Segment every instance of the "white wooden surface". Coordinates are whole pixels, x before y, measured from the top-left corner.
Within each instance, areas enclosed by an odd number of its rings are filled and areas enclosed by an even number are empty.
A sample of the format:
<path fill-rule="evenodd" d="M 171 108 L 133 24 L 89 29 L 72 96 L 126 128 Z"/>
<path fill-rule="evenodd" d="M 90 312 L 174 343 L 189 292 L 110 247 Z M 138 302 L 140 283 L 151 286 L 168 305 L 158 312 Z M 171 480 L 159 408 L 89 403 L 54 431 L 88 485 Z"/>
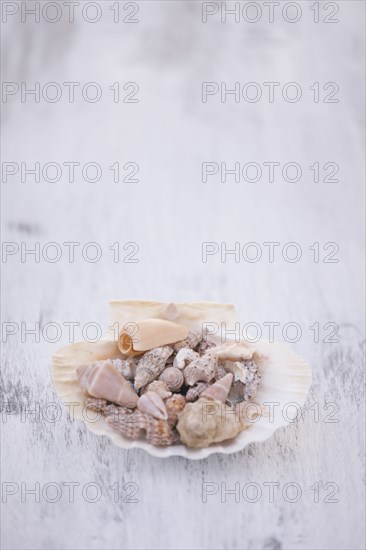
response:
<path fill-rule="evenodd" d="M 99 183 L 61 181 L 53 184 L 13 178 L 2 185 L 4 242 L 27 243 L 99 242 L 104 254 L 98 263 L 87 263 L 77 252 L 74 264 L 64 255 L 58 263 L 28 259 L 22 264 L 19 253 L 3 263 L 3 323 L 17 322 L 20 331 L 3 343 L 1 393 L 3 414 L 1 426 L 2 484 L 2 547 L 12 549 L 156 549 L 161 548 L 224 549 L 364 549 L 364 413 L 362 348 L 364 331 L 363 250 L 363 34 L 364 2 L 340 2 L 340 23 L 332 25 L 311 23 L 308 3 L 301 2 L 306 17 L 293 26 L 277 19 L 274 23 L 202 24 L 199 2 L 141 2 L 138 25 L 114 25 L 105 17 L 98 23 L 21 24 L 17 19 L 3 25 L 3 80 L 19 82 L 100 82 L 105 91 L 115 81 L 140 83 L 139 104 L 112 103 L 109 91 L 100 103 L 21 103 L 17 97 L 3 105 L 3 160 L 17 162 L 100 162 L 105 174 Z M 78 322 L 74 337 L 81 339 L 81 327 L 92 321 L 107 327 L 109 298 L 140 298 L 173 301 L 211 300 L 235 303 L 241 321 L 260 323 L 266 338 L 264 322 L 296 322 L 303 328 L 302 338 L 291 346 L 312 364 L 314 381 L 302 420 L 278 431 L 272 439 L 231 456 L 216 455 L 197 463 L 178 458 L 160 461 L 142 452 L 125 452 L 88 432 L 83 424 L 71 421 L 64 411 L 58 422 L 46 422 L 47 403 L 58 402 L 51 383 L 50 358 L 54 351 L 69 340 L 65 322 Z M 297 81 L 306 89 L 316 81 L 340 83 L 338 104 L 314 104 L 309 93 L 300 103 L 201 103 L 201 81 L 229 82 Z M 201 183 L 201 162 L 298 161 L 306 173 L 301 182 Z M 218 255 L 201 262 L 202 241 L 226 242 L 229 249 L 237 242 L 297 241 L 303 249 L 303 259 L 294 265 L 283 260 L 235 263 L 231 257 L 223 264 Z M 219 492 L 202 500 L 203 482 L 243 488 L 251 481 L 263 492 L 257 503 L 229 494 L 223 503 Z M 59 323 L 63 328 L 61 340 L 53 344 L 41 336 L 37 343 L 31 335 L 22 343 L 20 326 L 31 328 L 35 324 Z M 113 183 L 108 167 L 114 162 L 134 161 L 140 165 L 139 184 Z M 316 161 L 340 164 L 340 183 L 314 183 L 307 168 Z M 138 263 L 115 263 L 108 247 L 117 241 L 139 243 Z M 338 263 L 314 263 L 308 247 L 314 243 L 339 243 Z M 317 344 L 309 327 L 316 323 L 339 323 L 339 343 L 324 343 L 324 330 Z M 39 402 L 41 416 L 6 413 L 8 403 L 34 409 Z M 98 483 L 101 499 L 93 504 L 81 495 L 87 483 Z M 282 494 L 289 482 L 302 487 L 301 499 L 291 504 Z M 41 495 L 47 483 L 57 483 L 63 491 L 58 502 L 50 503 L 53 493 Z M 138 484 L 137 503 L 122 502 L 132 488 L 122 490 L 125 483 Z M 41 492 L 39 501 L 23 492 L 39 482 Z M 66 482 L 76 482 L 74 503 L 69 499 Z M 122 492 L 117 503 L 110 487 L 118 483 Z M 340 487 L 333 502 L 325 502 L 334 486 Z M 269 498 L 269 482 L 276 483 L 273 503 Z M 319 481 L 319 502 L 314 502 L 314 486 Z M 10 482 L 17 493 L 4 499 Z M 325 422 L 334 409 L 336 423 Z"/>

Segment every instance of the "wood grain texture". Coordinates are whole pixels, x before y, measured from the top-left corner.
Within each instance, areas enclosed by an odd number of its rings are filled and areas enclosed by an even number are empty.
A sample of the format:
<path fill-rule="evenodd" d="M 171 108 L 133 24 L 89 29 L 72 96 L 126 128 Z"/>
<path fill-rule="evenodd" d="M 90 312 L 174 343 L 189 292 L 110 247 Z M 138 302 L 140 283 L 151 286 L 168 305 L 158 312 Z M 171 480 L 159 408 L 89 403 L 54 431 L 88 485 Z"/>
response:
<path fill-rule="evenodd" d="M 17 97 L 3 105 L 3 160 L 17 162 L 98 162 L 105 168 L 100 182 L 90 184 L 78 176 L 75 182 L 21 182 L 19 175 L 2 184 L 4 241 L 32 246 L 55 242 L 62 246 L 63 256 L 55 263 L 12 255 L 3 265 L 3 323 L 16 323 L 20 330 L 3 343 L 1 384 L 2 540 L 3 549 L 364 549 L 364 344 L 363 177 L 363 2 L 340 2 L 339 24 L 312 24 L 308 2 L 301 2 L 305 16 L 293 26 L 285 22 L 246 24 L 201 23 L 201 5 L 190 2 L 140 2 L 139 25 L 114 25 L 106 16 L 97 24 L 22 24 L 15 18 L 3 27 L 3 80 L 19 82 L 100 82 L 106 94 L 99 103 L 21 103 Z M 267 338 L 265 322 L 279 322 L 275 335 L 281 341 L 283 325 L 294 321 L 302 327 L 302 337 L 290 346 L 312 364 L 314 380 L 307 405 L 300 420 L 278 431 L 272 439 L 230 456 L 215 455 L 196 463 L 178 458 L 159 460 L 139 451 L 118 450 L 107 439 L 96 437 L 63 410 L 57 422 L 51 422 L 51 403 L 59 404 L 50 377 L 50 356 L 69 339 L 67 322 L 76 322 L 75 339 L 81 339 L 83 326 L 92 321 L 108 327 L 108 299 L 129 298 L 183 301 L 208 300 L 234 303 L 242 323 L 257 322 Z M 305 90 L 315 82 L 338 81 L 341 90 L 339 104 L 313 103 L 309 93 L 298 103 L 201 102 L 202 81 L 300 82 Z M 201 180 L 201 162 L 299 162 L 305 174 L 299 183 L 261 181 L 255 184 Z M 223 243 L 232 249 L 236 242 L 298 242 L 304 254 L 299 263 L 290 263 L 283 260 L 236 263 L 231 255 L 222 263 L 219 254 L 201 262 L 202 241 Z M 88 263 L 77 251 L 74 263 L 69 263 L 63 242 L 99 243 L 104 254 L 98 263 Z M 141 101 L 137 104 L 113 103 L 108 87 L 115 82 L 138 81 Z M 113 183 L 108 166 L 116 162 L 136 161 L 140 167 L 139 184 Z M 308 167 L 316 161 L 340 164 L 340 183 L 314 183 Z M 314 242 L 339 244 L 338 263 L 313 262 L 310 247 Z M 114 262 L 110 245 L 134 241 L 139 244 L 138 263 Z M 38 322 L 41 329 L 57 322 L 62 329 L 59 341 L 51 343 L 52 330 L 38 339 L 21 334 Z M 339 324 L 338 343 L 326 343 L 326 322 Z M 239 483 L 240 498 L 222 492 L 221 483 L 231 490 Z M 39 483 L 40 499 L 23 492 Z M 204 483 L 219 491 L 203 499 Z M 91 482 L 101 489 L 100 500 L 90 503 L 95 494 Z M 67 483 L 75 483 L 74 503 L 70 501 Z M 320 341 L 315 343 L 312 325 L 320 325 Z M 39 403 L 39 416 L 25 413 Z M 60 500 L 51 503 L 58 485 L 61 489 Z M 19 490 L 4 501 L 4 490 Z M 137 502 L 127 502 L 137 487 Z M 290 503 L 298 486 L 302 496 Z M 336 486 L 335 502 L 327 502 Z M 115 498 L 114 485 L 119 484 L 119 499 Z M 316 483 L 321 489 L 316 503 Z"/>

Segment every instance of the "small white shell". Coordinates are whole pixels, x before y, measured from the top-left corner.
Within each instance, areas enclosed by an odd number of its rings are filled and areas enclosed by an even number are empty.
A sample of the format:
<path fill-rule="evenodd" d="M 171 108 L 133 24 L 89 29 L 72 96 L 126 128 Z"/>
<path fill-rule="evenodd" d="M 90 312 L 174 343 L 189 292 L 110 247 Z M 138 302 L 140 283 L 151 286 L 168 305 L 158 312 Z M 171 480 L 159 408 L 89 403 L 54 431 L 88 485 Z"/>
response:
<path fill-rule="evenodd" d="M 195 360 L 199 357 L 199 354 L 193 350 L 189 348 L 181 348 L 178 352 L 174 359 L 173 366 L 178 369 L 182 370 L 190 363 Z"/>

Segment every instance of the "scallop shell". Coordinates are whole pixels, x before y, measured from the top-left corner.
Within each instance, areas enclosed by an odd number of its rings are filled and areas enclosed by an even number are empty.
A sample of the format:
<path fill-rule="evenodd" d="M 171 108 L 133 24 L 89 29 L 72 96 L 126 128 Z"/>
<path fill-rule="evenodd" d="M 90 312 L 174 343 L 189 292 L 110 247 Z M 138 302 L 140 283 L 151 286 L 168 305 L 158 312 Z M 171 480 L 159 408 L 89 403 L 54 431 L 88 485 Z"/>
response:
<path fill-rule="evenodd" d="M 119 406 L 109 402 L 107 400 L 96 398 L 88 398 L 85 402 L 85 408 L 92 410 L 96 412 L 99 412 L 105 416 L 124 414 L 127 414 L 127 412 L 131 412 L 131 409 Z"/>
<path fill-rule="evenodd" d="M 102 398 L 122 406 L 132 408 L 136 407 L 138 397 L 124 377 L 116 371 L 111 360 L 105 360 L 85 364 L 78 367 L 76 372 L 81 388 L 92 397 Z"/>
<path fill-rule="evenodd" d="M 174 367 L 168 367 L 164 369 L 159 378 L 161 381 L 165 382 L 169 389 L 173 392 L 177 392 L 182 386 L 184 382 L 184 377 L 182 372 L 178 369 Z"/>
<path fill-rule="evenodd" d="M 184 396 L 180 394 L 175 394 L 170 398 L 166 400 L 165 404 L 168 415 L 168 422 L 171 427 L 174 428 L 178 420 L 178 416 L 183 410 L 186 404 L 186 400 Z"/>
<path fill-rule="evenodd" d="M 140 412 L 153 416 L 155 418 L 163 420 L 167 420 L 168 414 L 164 403 L 161 397 L 157 393 L 153 392 L 147 392 L 140 397 L 137 406 Z"/>
<path fill-rule="evenodd" d="M 169 389 L 166 383 L 161 380 L 155 380 L 149 384 L 142 390 L 141 391 L 141 395 L 149 391 L 157 393 L 163 400 L 168 398 L 172 396 L 172 392 Z"/>
<path fill-rule="evenodd" d="M 201 397 L 202 398 L 223 402 L 224 404 L 227 399 L 232 384 L 233 378 L 233 374 L 229 373 L 224 376 L 224 377 L 213 384 L 209 386 L 202 392 Z"/>
<path fill-rule="evenodd" d="M 260 411 L 266 402 L 279 402 L 278 411 L 272 418 L 263 414 L 248 429 L 243 431 L 234 439 L 222 444 L 216 443 L 207 448 L 191 449 L 182 444 L 168 447 L 156 447 L 143 440 L 132 440 L 125 437 L 119 432 L 111 429 L 104 417 L 92 423 L 86 423 L 88 430 L 99 436 L 107 436 L 117 446 L 123 449 L 139 448 L 153 456 L 161 458 L 179 456 L 194 460 L 203 459 L 214 453 L 231 454 L 243 450 L 248 444 L 267 440 L 281 427 L 289 426 L 282 413 L 283 408 L 290 402 L 296 402 L 299 407 L 303 406 L 311 383 L 311 368 L 303 359 L 299 357 L 285 344 L 260 340 L 255 345 L 256 350 L 253 356 L 261 371 L 263 382 L 259 388 L 255 400 Z M 118 322 L 120 327 L 125 322 L 156 318 L 171 320 L 190 329 L 201 327 L 204 322 L 213 322 L 219 326 L 231 326 L 240 321 L 232 305 L 200 302 L 196 303 L 170 303 L 116 300 L 111 303 L 111 325 Z M 87 397 L 80 387 L 76 374 L 77 367 L 88 362 L 109 359 L 123 359 L 115 338 L 114 332 L 111 328 L 107 336 L 97 342 L 76 342 L 63 347 L 54 353 L 52 360 L 52 379 L 59 398 L 68 408 L 70 403 L 75 403 L 73 410 L 74 418 L 85 423 L 84 403 Z M 250 406 L 250 411 L 255 411 L 254 402 L 241 402 L 235 409 Z M 221 345 L 220 333 L 211 337 L 213 341 Z M 288 418 L 292 413 L 292 407 L 287 410 Z M 172 441 L 177 442 L 173 429 Z M 294 407 L 294 419 L 298 413 Z M 261 356 L 258 362 L 256 354 Z"/>
<path fill-rule="evenodd" d="M 206 447 L 213 443 L 221 442 L 234 437 L 245 428 L 234 408 L 230 407 L 219 401 L 208 401 L 201 397 L 196 403 L 188 403 L 179 417 L 177 429 L 180 435 L 181 441 L 189 447 L 198 448 Z"/>
<path fill-rule="evenodd" d="M 204 390 L 208 387 L 209 387 L 209 384 L 205 382 L 198 382 L 197 384 L 190 388 L 187 392 L 185 397 L 187 402 L 192 402 L 197 400 Z"/>
<path fill-rule="evenodd" d="M 168 346 L 156 348 L 145 353 L 139 361 L 137 366 L 134 384 L 137 390 L 148 384 L 158 378 L 158 377 L 164 369 L 168 357 L 173 353 L 173 349 Z"/>
<path fill-rule="evenodd" d="M 112 360 L 113 366 L 126 380 L 133 381 L 135 376 L 137 365 L 137 359 L 131 357 L 124 360 L 118 359 Z"/>
<path fill-rule="evenodd" d="M 193 350 L 189 348 L 181 348 L 176 355 L 174 359 L 173 366 L 178 369 L 182 370 L 190 363 L 195 360 L 199 357 L 199 354 Z"/>
<path fill-rule="evenodd" d="M 122 354 L 129 356 L 140 355 L 144 352 L 150 350 L 170 344 L 187 337 L 188 333 L 188 329 L 181 325 L 160 319 L 147 319 L 136 323 L 126 323 L 131 327 L 133 334 L 129 330 L 123 329 L 119 332 L 118 346 Z"/>
<path fill-rule="evenodd" d="M 203 356 L 190 363 L 183 371 L 185 382 L 187 385 L 192 386 L 200 381 L 209 382 L 214 378 L 214 376 L 218 361 L 217 356 L 214 356 L 208 353 Z"/>
<path fill-rule="evenodd" d="M 180 350 L 184 348 L 190 348 L 192 349 L 196 347 L 201 341 L 203 337 L 202 332 L 202 330 L 191 330 L 185 338 L 186 339 L 180 341 L 176 341 L 173 345 L 173 347 L 174 351 L 178 352 Z"/>

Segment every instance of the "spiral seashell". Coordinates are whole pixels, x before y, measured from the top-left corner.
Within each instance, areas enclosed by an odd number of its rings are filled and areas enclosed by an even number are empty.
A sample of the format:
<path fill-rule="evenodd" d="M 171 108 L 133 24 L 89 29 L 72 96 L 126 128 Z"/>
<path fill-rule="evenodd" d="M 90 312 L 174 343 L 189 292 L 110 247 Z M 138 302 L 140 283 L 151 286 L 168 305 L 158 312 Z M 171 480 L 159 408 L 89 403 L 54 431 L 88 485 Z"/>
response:
<path fill-rule="evenodd" d="M 189 348 L 183 348 L 178 351 L 178 352 L 174 359 L 173 366 L 178 369 L 182 370 L 190 363 L 195 360 L 199 357 L 199 354 Z"/>
<path fill-rule="evenodd" d="M 169 346 L 165 346 L 156 348 L 146 352 L 139 361 L 137 366 L 134 385 L 136 390 L 140 389 L 151 382 L 158 378 L 158 377 L 164 369 L 167 360 L 173 352 L 173 349 Z"/>
<path fill-rule="evenodd" d="M 137 360 L 132 357 L 124 360 L 118 359 L 112 360 L 113 366 L 126 380 L 133 381 L 135 376 L 137 365 Z"/>
<path fill-rule="evenodd" d="M 124 436 L 135 440 L 140 438 L 143 434 L 146 427 L 146 415 L 137 410 L 135 410 L 132 414 L 128 415 L 118 415 L 118 418 L 114 415 L 108 416 L 106 419 L 107 424 L 113 429 Z"/>
<path fill-rule="evenodd" d="M 186 397 L 186 401 L 189 402 L 193 402 L 197 400 L 205 389 L 209 386 L 209 384 L 205 382 L 198 382 L 197 384 L 190 388 L 187 392 Z"/>
<path fill-rule="evenodd" d="M 185 339 L 180 341 L 176 341 L 173 345 L 173 347 L 174 351 L 178 352 L 180 349 L 185 348 L 190 348 L 192 349 L 196 347 L 202 339 L 202 330 L 191 330 Z"/>
<path fill-rule="evenodd" d="M 137 406 L 140 412 L 150 415 L 158 419 L 165 420 L 169 417 L 168 416 L 167 411 L 164 402 L 158 394 L 154 392 L 147 392 L 141 396 L 138 402 Z"/>
<path fill-rule="evenodd" d="M 166 383 L 161 380 L 155 380 L 149 384 L 144 388 L 141 391 L 141 395 L 149 391 L 157 393 L 163 400 L 168 398 L 172 396 L 172 392 L 169 389 Z"/>
<path fill-rule="evenodd" d="M 113 403 L 108 402 L 107 400 L 96 398 L 87 398 L 84 405 L 86 409 L 101 413 L 102 415 L 107 416 L 124 414 L 131 413 L 131 409 L 124 407 L 119 406 Z M 87 414 L 86 417 L 87 420 Z"/>
<path fill-rule="evenodd" d="M 201 397 L 202 398 L 218 401 L 221 401 L 223 404 L 226 401 L 232 384 L 233 378 L 233 374 L 229 373 L 224 376 L 224 377 L 213 384 L 209 386 L 202 392 Z"/>
<path fill-rule="evenodd" d="M 161 381 L 165 382 L 168 387 L 170 391 L 175 392 L 179 391 L 182 386 L 184 382 L 184 377 L 182 372 L 178 369 L 174 367 L 168 367 L 164 369 L 159 378 Z"/>
<path fill-rule="evenodd" d="M 85 364 L 80 366 L 75 370 L 81 387 L 86 393 L 93 397 L 105 399 L 116 404 L 130 408 L 136 407 L 138 396 L 131 387 L 128 381 L 120 374 L 116 371 L 111 360 L 104 360 Z"/>
<path fill-rule="evenodd" d="M 214 376 L 218 361 L 217 356 L 214 356 L 208 353 L 203 356 L 190 363 L 183 371 L 185 383 L 190 386 L 195 385 L 198 381 L 210 382 L 214 377 Z"/>
<path fill-rule="evenodd" d="M 151 444 L 157 446 L 166 446 L 171 445 L 177 442 L 178 438 L 171 428 L 166 420 L 157 419 L 136 409 L 131 415 L 120 415 L 117 419 L 112 416 L 106 417 L 106 422 L 110 425 L 112 429 L 124 436 L 135 440 L 140 439 L 145 432 L 146 434 L 146 441 Z"/>
<path fill-rule="evenodd" d="M 178 416 L 183 410 L 186 404 L 186 400 L 184 396 L 180 394 L 174 394 L 172 397 L 166 400 L 165 404 L 168 415 L 168 422 L 171 427 L 174 428 L 178 420 Z"/>

